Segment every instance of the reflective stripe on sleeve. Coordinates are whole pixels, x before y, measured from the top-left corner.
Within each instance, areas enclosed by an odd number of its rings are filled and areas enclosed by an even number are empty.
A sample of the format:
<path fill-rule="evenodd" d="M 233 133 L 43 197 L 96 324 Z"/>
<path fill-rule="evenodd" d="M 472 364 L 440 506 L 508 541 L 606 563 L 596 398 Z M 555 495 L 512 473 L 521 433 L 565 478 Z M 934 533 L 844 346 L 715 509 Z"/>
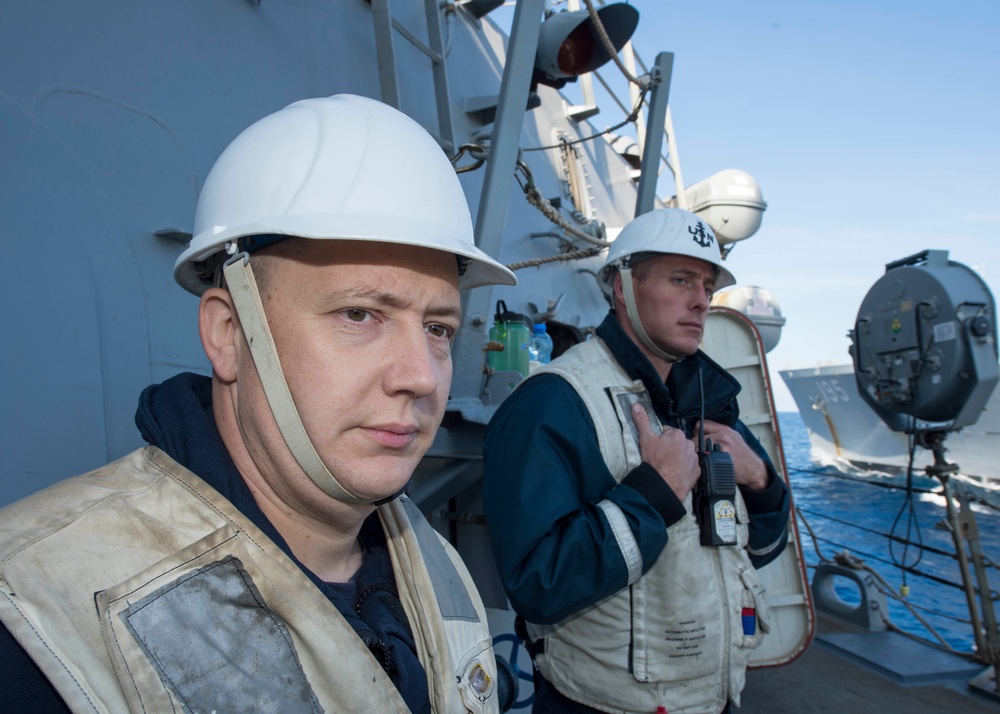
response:
<path fill-rule="evenodd" d="M 638 581 L 642 574 L 642 557 L 637 543 L 624 515 L 619 506 L 610 500 L 604 499 L 596 505 L 604 512 L 614 534 L 628 571 L 628 584 L 630 585 Z"/>

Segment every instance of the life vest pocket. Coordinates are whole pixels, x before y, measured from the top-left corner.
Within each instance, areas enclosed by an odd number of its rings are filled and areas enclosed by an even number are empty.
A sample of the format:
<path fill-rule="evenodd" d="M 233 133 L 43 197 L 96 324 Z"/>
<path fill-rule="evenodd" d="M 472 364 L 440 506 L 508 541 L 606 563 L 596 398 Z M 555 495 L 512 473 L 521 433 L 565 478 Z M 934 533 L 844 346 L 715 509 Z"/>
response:
<path fill-rule="evenodd" d="M 252 709 L 314 713 L 323 711 L 304 673 L 289 628 L 264 597 L 257 584 L 264 579 L 236 529 L 227 525 L 114 587 L 95 595 L 104 626 L 105 640 L 113 656 L 121 687 L 136 709 L 142 703 L 146 711 L 173 711 L 181 704 L 186 711 L 236 711 Z"/>
<path fill-rule="evenodd" d="M 677 682 L 717 676 L 724 647 L 725 635 L 719 604 L 721 599 L 718 589 L 715 564 L 699 545 L 700 532 L 694 519 L 688 516 L 670 529 L 667 547 L 651 570 L 631 588 L 631 620 L 632 638 L 630 660 L 632 674 L 638 682 Z"/>

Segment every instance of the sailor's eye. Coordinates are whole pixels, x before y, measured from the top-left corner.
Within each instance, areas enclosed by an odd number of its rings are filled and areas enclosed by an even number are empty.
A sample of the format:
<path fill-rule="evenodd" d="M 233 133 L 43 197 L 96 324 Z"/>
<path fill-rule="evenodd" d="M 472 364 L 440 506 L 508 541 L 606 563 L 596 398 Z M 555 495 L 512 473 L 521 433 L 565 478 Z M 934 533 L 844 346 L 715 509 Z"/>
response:
<path fill-rule="evenodd" d="M 438 337 L 450 339 L 452 335 L 452 330 L 447 326 L 440 324 L 431 324 L 426 327 L 427 332 L 436 337 Z"/>

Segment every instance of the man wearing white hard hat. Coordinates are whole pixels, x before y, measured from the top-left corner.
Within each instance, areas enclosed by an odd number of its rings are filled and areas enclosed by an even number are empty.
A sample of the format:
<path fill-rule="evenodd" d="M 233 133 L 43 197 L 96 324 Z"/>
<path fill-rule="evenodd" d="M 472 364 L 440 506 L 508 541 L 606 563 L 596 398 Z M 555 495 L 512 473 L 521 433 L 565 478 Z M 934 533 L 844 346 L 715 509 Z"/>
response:
<path fill-rule="evenodd" d="M 407 498 L 400 496 L 442 419 L 451 381 L 451 343 L 461 324 L 461 289 L 516 282 L 510 271 L 476 248 L 466 199 L 447 156 L 418 124 L 380 102 L 349 95 L 299 101 L 253 124 L 230 144 L 206 178 L 196 213 L 194 238 L 175 266 L 176 282 L 200 298 L 198 328 L 213 376 L 183 374 L 143 391 L 136 422 L 149 446 L 91 473 L 64 482 L 0 511 L 0 616 L 8 698 L 25 702 L 25 711 L 497 712 L 496 667 L 482 603 L 462 562 Z"/>
<path fill-rule="evenodd" d="M 737 381 L 699 350 L 712 292 L 736 282 L 723 264 L 713 231 L 694 214 L 678 209 L 661 209 L 642 215 L 625 226 L 612 245 L 599 279 L 613 306 L 593 338 L 575 346 L 531 375 L 503 402 L 487 428 L 483 500 L 498 568 L 536 666 L 535 712 L 722 712 L 739 703 L 748 655 L 760 643 L 769 626 L 766 597 L 755 569 L 777 558 L 787 542 L 788 492 L 759 443 L 739 420 Z M 697 445 L 699 431 L 721 449 L 712 459 L 712 489 L 705 488 Z"/>

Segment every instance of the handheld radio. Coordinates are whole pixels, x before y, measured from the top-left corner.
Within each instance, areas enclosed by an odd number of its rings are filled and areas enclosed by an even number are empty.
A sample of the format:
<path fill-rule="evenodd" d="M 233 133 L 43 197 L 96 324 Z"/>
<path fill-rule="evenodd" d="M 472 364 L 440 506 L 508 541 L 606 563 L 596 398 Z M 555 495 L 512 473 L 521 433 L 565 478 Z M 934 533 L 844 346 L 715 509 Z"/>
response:
<path fill-rule="evenodd" d="M 720 446 L 704 438 L 704 395 L 701 371 L 699 369 L 699 385 L 701 392 L 701 412 L 699 424 L 698 445 L 699 463 L 701 474 L 694 490 L 695 514 L 700 527 L 700 541 L 702 546 L 716 547 L 736 545 L 737 537 L 735 496 L 736 492 L 735 471 L 731 455 L 722 451 Z"/>

